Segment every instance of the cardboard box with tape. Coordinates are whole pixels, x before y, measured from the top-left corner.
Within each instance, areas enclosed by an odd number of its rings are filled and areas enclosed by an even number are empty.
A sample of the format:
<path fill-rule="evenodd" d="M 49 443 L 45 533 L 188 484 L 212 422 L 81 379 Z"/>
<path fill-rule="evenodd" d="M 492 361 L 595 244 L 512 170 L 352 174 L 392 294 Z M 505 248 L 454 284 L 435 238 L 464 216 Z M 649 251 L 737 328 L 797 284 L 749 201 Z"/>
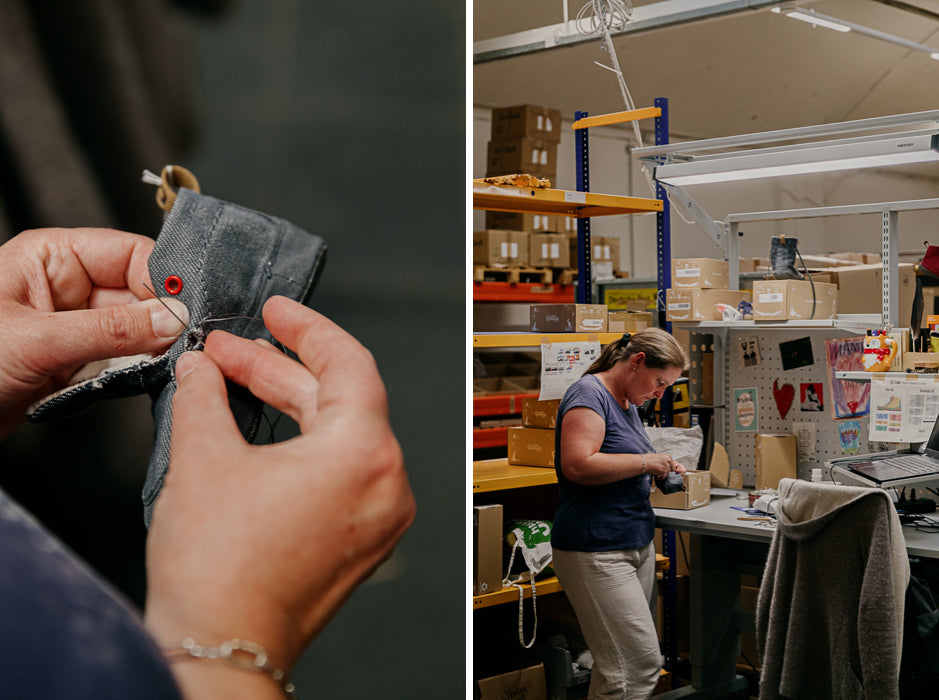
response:
<path fill-rule="evenodd" d="M 753 317 L 755 321 L 819 320 L 836 318 L 838 312 L 838 290 L 835 284 L 802 280 L 758 280 L 753 282 Z"/>
<path fill-rule="evenodd" d="M 711 476 L 708 471 L 695 470 L 686 472 L 683 476 L 684 490 L 676 493 L 666 494 L 656 487 L 653 479 L 653 489 L 650 494 L 651 505 L 656 508 L 689 510 L 707 505 L 710 501 L 710 492 Z"/>
<path fill-rule="evenodd" d="M 503 515 L 503 506 L 499 504 L 473 506 L 473 595 L 482 595 L 502 590 Z"/>
<path fill-rule="evenodd" d="M 515 426 L 508 428 L 508 438 L 507 455 L 508 463 L 515 465 L 554 468 L 555 464 L 555 431 L 550 429 L 522 427 Z"/>
<path fill-rule="evenodd" d="M 530 331 L 535 332 L 559 333 L 564 332 L 584 332 L 591 333 L 606 332 L 608 311 L 606 304 L 532 304 L 530 308 Z"/>

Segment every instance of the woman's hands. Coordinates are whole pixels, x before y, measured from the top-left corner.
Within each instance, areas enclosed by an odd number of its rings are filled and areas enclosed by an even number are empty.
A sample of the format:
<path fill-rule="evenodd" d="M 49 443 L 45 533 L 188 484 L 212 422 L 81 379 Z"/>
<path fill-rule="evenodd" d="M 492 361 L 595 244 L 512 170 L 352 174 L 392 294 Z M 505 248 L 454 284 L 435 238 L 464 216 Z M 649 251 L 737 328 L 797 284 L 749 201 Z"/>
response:
<path fill-rule="evenodd" d="M 190 316 L 185 306 L 175 300 L 169 300 L 178 319 L 147 291 L 147 261 L 154 244 L 151 238 L 107 229 L 41 229 L 21 233 L 0 247 L 0 378 L 0 440 L 10 434 L 23 419 L 28 405 L 66 385 L 68 377 L 79 367 L 92 361 L 164 350 L 181 334 Z"/>
<path fill-rule="evenodd" d="M 682 475 L 687 472 L 684 466 L 672 459 L 670 455 L 666 453 L 648 453 L 643 455 L 646 466 L 646 471 L 656 479 L 664 478 L 671 472 L 675 472 Z"/>
<path fill-rule="evenodd" d="M 266 344 L 215 331 L 208 336 L 204 353 L 185 353 L 178 361 L 170 468 L 154 511 L 147 552 L 148 578 L 147 625 L 164 646 L 189 635 L 211 646 L 235 636 L 265 645 L 274 664 L 288 668 L 360 583 L 387 557 L 415 516 L 415 504 L 403 466 L 403 455 L 388 423 L 386 394 L 373 357 L 354 338 L 319 314 L 285 298 L 275 297 L 264 306 L 264 321 L 275 337 L 299 356 L 298 363 Z M 257 397 L 296 420 L 302 435 L 282 443 L 254 447 L 243 441 L 228 407 L 224 381 L 226 377 L 250 389 Z M 182 683 L 199 683 L 210 671 L 188 662 L 174 667 Z M 237 682 L 246 674 L 233 673 Z"/>

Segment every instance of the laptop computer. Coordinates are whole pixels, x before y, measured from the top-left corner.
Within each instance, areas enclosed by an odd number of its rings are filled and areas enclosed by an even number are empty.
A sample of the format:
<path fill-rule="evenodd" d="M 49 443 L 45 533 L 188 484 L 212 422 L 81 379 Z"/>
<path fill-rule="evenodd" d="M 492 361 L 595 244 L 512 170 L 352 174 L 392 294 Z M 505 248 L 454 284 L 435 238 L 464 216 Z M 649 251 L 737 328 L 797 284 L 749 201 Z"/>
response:
<path fill-rule="evenodd" d="M 838 462 L 837 466 L 870 482 L 890 488 L 908 486 L 935 481 L 939 482 L 939 417 L 938 415 L 930 435 L 921 452 L 915 451 L 900 453 L 886 454 L 882 457 L 875 455 L 864 455 L 853 461 Z"/>

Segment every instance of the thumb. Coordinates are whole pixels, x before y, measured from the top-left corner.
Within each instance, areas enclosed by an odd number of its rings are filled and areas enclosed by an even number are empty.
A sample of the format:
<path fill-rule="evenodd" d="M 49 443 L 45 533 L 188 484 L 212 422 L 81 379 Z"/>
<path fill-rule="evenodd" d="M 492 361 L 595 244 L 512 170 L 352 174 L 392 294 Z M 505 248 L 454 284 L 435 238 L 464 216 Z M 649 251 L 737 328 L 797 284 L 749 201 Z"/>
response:
<path fill-rule="evenodd" d="M 165 349 L 182 334 L 189 322 L 190 316 L 188 309 L 180 300 L 155 298 L 133 304 L 109 306 L 83 310 L 64 311 L 48 314 L 40 327 L 39 343 L 45 355 L 57 366 L 49 368 L 55 372 L 103 359 L 155 352 Z"/>
<path fill-rule="evenodd" d="M 197 454 L 205 455 L 211 453 L 210 444 L 233 444 L 244 442 L 230 409 L 223 374 L 211 358 L 202 352 L 191 351 L 182 354 L 176 362 L 175 371 L 177 386 L 173 400 L 173 452 L 195 450 Z"/>

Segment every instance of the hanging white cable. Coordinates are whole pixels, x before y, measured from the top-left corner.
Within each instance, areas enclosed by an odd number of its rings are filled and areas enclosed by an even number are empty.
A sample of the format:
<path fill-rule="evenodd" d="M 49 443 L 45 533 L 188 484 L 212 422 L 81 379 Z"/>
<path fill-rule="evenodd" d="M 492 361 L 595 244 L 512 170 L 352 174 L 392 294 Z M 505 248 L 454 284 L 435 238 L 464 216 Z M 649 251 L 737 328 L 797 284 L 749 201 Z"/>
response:
<path fill-rule="evenodd" d="M 629 0 L 591 0 L 579 10 L 575 21 L 575 25 L 579 33 L 587 36 L 597 34 L 601 36 L 601 49 L 610 56 L 612 67 L 595 61 L 596 65 L 611 71 L 616 75 L 618 85 L 627 110 L 632 111 L 636 108 L 620 68 L 610 32 L 618 32 L 623 30 L 632 17 L 633 6 Z M 632 125 L 638 148 L 643 146 L 642 136 L 637 120 L 633 120 Z M 642 171 L 651 191 L 655 194 L 655 185 L 647 167 L 643 164 Z"/>

